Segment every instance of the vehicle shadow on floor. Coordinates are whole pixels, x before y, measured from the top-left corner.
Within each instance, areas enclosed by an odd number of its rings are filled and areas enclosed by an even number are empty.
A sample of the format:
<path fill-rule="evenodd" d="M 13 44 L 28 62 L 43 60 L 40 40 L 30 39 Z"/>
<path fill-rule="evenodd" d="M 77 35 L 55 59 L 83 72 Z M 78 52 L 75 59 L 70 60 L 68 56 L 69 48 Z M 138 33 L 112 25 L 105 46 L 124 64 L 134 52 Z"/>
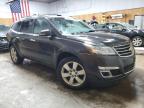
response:
<path fill-rule="evenodd" d="M 124 102 L 128 102 L 132 101 L 136 99 L 136 89 L 132 81 L 128 78 L 127 78 L 123 80 L 118 84 L 111 87 L 103 88 L 98 88 L 94 86 L 90 86 L 82 90 L 72 90 L 67 88 L 63 86 L 59 82 L 56 77 L 56 73 L 55 70 L 52 69 L 35 62 L 29 60 L 25 60 L 23 64 L 19 66 L 21 68 L 27 71 L 24 72 L 29 72 L 34 74 L 43 79 L 43 81 L 53 83 L 55 85 L 57 85 L 57 87 L 56 89 L 62 92 L 68 92 L 66 93 L 71 94 L 72 97 L 75 97 L 89 103 L 89 102 L 94 103 L 100 103 L 105 102 L 113 104 L 124 105 Z"/>

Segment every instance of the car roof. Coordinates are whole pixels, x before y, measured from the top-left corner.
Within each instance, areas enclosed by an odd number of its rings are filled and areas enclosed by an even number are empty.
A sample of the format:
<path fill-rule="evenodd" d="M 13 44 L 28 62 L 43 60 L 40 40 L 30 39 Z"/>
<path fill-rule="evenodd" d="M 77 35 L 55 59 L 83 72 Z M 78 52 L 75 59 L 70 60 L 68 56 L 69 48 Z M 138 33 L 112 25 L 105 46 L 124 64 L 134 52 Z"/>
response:
<path fill-rule="evenodd" d="M 41 17 L 54 18 L 52 17 L 60 18 L 64 18 L 64 16 L 52 14 L 47 14 L 43 15 L 38 15 L 28 16 L 21 19 L 23 20 L 32 19 L 36 19 Z"/>
<path fill-rule="evenodd" d="M 108 24 L 123 24 L 120 22 L 107 22 L 109 23 L 105 23 Z"/>
<path fill-rule="evenodd" d="M 74 19 L 74 18 L 66 16 L 59 15 L 55 14 L 47 14 L 43 15 L 37 15 L 29 16 L 25 17 L 18 21 L 16 22 L 24 21 L 32 19 L 45 18 L 47 19 L 52 18 L 64 18 L 68 19 L 66 18 L 70 19 Z"/>
<path fill-rule="evenodd" d="M 22 18 L 21 21 L 31 19 L 44 18 L 69 18 L 74 19 L 72 17 L 59 15 L 60 14 L 46 14 L 44 15 L 35 15 Z"/>

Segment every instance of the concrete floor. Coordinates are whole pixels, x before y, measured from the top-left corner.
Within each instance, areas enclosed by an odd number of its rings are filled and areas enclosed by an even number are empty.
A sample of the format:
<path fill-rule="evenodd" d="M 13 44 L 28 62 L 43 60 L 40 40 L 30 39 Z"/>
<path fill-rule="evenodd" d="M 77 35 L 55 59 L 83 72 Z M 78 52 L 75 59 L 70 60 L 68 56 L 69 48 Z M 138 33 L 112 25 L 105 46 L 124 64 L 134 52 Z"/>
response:
<path fill-rule="evenodd" d="M 60 84 L 57 81 L 53 70 L 50 69 L 37 63 L 27 61 L 26 60 L 24 64 L 19 66 L 15 66 L 11 61 L 9 55 L 10 54 L 6 52 L 4 53 L 0 53 L 0 108 L 144 108 L 144 56 L 141 55 L 137 56 L 136 67 L 135 72 L 130 75 L 129 78 L 122 80 L 119 85 L 112 87 L 103 89 L 91 88 L 84 90 L 75 91 L 66 88 Z"/>

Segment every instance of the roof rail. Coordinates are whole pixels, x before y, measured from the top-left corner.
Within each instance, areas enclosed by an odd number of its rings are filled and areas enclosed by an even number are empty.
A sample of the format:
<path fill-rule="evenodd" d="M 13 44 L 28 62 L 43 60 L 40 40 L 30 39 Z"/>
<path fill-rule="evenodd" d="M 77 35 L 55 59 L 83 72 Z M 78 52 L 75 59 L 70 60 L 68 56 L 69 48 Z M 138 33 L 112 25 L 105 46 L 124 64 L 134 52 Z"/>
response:
<path fill-rule="evenodd" d="M 59 14 L 43 14 L 46 15 L 52 15 L 59 16 L 63 16 Z"/>

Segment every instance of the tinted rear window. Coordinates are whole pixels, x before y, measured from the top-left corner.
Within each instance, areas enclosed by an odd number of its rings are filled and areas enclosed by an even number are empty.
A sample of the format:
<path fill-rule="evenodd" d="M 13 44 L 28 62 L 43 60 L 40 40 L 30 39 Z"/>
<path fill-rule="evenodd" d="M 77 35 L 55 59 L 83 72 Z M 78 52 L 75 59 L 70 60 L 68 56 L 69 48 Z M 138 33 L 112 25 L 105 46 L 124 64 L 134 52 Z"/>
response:
<path fill-rule="evenodd" d="M 34 23 L 33 25 L 34 21 L 33 19 L 28 19 L 30 20 L 26 20 L 22 22 L 21 31 L 21 32 L 28 33 L 33 33 L 33 29 Z"/>
<path fill-rule="evenodd" d="M 12 27 L 12 29 L 18 32 L 20 31 L 21 23 L 22 22 L 19 22 L 15 23 Z"/>

